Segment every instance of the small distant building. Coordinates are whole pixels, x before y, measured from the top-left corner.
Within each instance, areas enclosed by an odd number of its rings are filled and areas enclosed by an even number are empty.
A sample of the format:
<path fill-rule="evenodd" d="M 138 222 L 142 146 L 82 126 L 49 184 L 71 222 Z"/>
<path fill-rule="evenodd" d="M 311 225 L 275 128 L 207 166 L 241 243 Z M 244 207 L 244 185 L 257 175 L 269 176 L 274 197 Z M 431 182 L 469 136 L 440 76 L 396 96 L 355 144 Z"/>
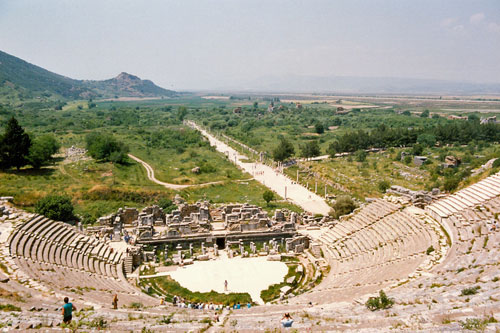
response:
<path fill-rule="evenodd" d="M 468 120 L 468 117 L 466 116 L 459 116 L 455 115 L 451 115 L 447 117 L 449 118 L 447 119 L 452 120 Z"/>
<path fill-rule="evenodd" d="M 493 123 L 493 124 L 497 122 L 496 116 L 491 116 L 493 117 L 489 117 L 483 118 L 481 116 L 480 123 L 481 124 L 488 124 Z"/>
<path fill-rule="evenodd" d="M 300 103 L 296 103 L 296 108 L 298 109 L 302 109 L 302 104 Z"/>
<path fill-rule="evenodd" d="M 419 166 L 420 166 L 426 162 L 428 158 L 424 156 L 415 156 L 413 160 L 414 165 Z"/>
<path fill-rule="evenodd" d="M 273 112 L 274 111 L 274 107 L 272 103 L 268 106 L 267 111 L 269 112 Z"/>

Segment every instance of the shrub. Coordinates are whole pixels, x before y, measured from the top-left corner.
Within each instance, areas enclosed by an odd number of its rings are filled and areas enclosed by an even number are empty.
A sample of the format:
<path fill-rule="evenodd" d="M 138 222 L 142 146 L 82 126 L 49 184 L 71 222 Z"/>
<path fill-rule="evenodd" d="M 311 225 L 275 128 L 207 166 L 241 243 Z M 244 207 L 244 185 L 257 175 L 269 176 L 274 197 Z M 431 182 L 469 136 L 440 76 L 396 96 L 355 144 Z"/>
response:
<path fill-rule="evenodd" d="M 426 250 L 426 254 L 429 255 L 436 250 L 434 248 L 432 245 Z"/>
<path fill-rule="evenodd" d="M 0 304 L 0 311 L 12 312 L 13 311 L 20 312 L 21 310 L 22 309 L 14 305 L 10 304 Z"/>
<path fill-rule="evenodd" d="M 74 212 L 74 208 L 70 198 L 68 196 L 52 195 L 48 195 L 37 202 L 35 206 L 35 212 L 53 220 L 67 222 L 75 219 Z"/>
<path fill-rule="evenodd" d="M 480 288 L 479 286 L 474 286 L 476 287 L 473 287 L 462 289 L 461 294 L 461 296 L 466 296 L 473 295 L 477 294 Z"/>
<path fill-rule="evenodd" d="M 92 328 L 96 328 L 100 330 L 101 329 L 107 328 L 108 324 L 104 317 L 98 317 L 94 319 L 93 319 L 89 326 Z"/>
<path fill-rule="evenodd" d="M 273 200 L 274 198 L 274 193 L 272 191 L 268 190 L 266 190 L 263 194 L 263 196 L 262 194 L 264 200 L 265 200 L 267 205 L 269 205 L 269 202 Z"/>
<path fill-rule="evenodd" d="M 355 153 L 356 161 L 360 162 L 364 162 L 366 159 L 367 155 L 366 151 L 362 150 L 357 150 Z"/>
<path fill-rule="evenodd" d="M 372 311 L 374 311 L 382 309 L 387 309 L 392 307 L 394 303 L 394 299 L 387 297 L 387 296 L 383 290 L 379 290 L 379 297 L 370 297 L 365 304 L 368 309 Z"/>
<path fill-rule="evenodd" d="M 163 209 L 163 211 L 167 214 L 171 213 L 173 210 L 177 209 L 177 207 L 172 201 L 172 200 L 164 198 L 160 198 L 157 202 L 156 204 Z"/>
<path fill-rule="evenodd" d="M 350 213 L 356 208 L 356 204 L 354 202 L 350 197 L 346 196 L 342 196 L 338 198 L 333 206 L 333 207 L 335 211 L 335 218 L 339 218 L 340 216 L 345 215 Z"/>
<path fill-rule="evenodd" d="M 389 181 L 385 180 L 378 182 L 378 189 L 383 193 L 384 193 L 390 188 L 390 184 Z"/>
<path fill-rule="evenodd" d="M 487 322 L 478 318 L 468 318 L 464 321 L 460 321 L 460 325 L 461 325 L 463 329 L 469 330 L 480 331 L 484 331 L 487 325 Z"/>
<path fill-rule="evenodd" d="M 493 168 L 497 168 L 500 167 L 500 158 L 498 158 L 493 162 L 492 166 Z"/>
<path fill-rule="evenodd" d="M 132 302 L 129 307 L 133 309 L 138 309 L 143 308 L 143 304 L 139 302 Z"/>

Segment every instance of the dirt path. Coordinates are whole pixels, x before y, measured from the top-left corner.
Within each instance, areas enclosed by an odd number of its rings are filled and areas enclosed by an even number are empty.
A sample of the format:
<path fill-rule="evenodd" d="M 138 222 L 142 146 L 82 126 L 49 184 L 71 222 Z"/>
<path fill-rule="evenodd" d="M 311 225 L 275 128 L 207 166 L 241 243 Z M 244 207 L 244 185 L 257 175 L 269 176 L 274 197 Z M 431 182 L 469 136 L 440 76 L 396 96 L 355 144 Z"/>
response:
<path fill-rule="evenodd" d="M 147 172 L 147 175 L 148 179 L 152 181 L 169 189 L 172 189 L 177 190 L 186 188 L 191 186 L 193 185 L 188 185 L 174 184 L 162 182 L 155 178 L 154 170 L 153 169 L 149 164 L 142 160 L 131 154 L 128 154 L 129 157 L 143 165 Z"/>
<path fill-rule="evenodd" d="M 163 182 L 155 178 L 154 169 L 146 162 L 131 154 L 127 154 L 130 158 L 143 165 L 147 172 L 148 179 L 152 181 L 169 189 L 179 190 L 190 187 L 194 187 L 198 186 L 198 187 L 224 183 L 226 181 L 217 181 L 198 184 L 175 184 Z M 241 179 L 234 181 L 238 182 L 248 181 L 252 179 Z"/>
<path fill-rule="evenodd" d="M 230 146 L 219 140 L 192 121 L 186 121 L 187 125 L 201 132 L 218 151 L 223 153 L 228 156 L 229 160 L 251 175 L 256 180 L 280 195 L 282 197 L 301 207 L 306 211 L 315 214 L 319 214 L 326 215 L 330 212 L 331 208 L 322 197 L 308 190 L 308 189 L 292 180 L 282 173 L 262 163 L 251 163 L 243 162 L 248 160 L 247 156 L 241 154 Z"/>

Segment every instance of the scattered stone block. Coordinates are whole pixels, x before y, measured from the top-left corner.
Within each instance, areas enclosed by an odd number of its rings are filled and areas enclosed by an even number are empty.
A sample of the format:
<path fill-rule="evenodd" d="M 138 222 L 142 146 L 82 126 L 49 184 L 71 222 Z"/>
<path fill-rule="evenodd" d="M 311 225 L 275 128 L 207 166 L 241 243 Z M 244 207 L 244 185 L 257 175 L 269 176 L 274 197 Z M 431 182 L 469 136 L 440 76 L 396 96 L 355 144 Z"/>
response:
<path fill-rule="evenodd" d="M 209 260 L 209 255 L 207 254 L 201 254 L 203 255 L 199 255 L 195 258 L 200 261 L 205 261 Z"/>

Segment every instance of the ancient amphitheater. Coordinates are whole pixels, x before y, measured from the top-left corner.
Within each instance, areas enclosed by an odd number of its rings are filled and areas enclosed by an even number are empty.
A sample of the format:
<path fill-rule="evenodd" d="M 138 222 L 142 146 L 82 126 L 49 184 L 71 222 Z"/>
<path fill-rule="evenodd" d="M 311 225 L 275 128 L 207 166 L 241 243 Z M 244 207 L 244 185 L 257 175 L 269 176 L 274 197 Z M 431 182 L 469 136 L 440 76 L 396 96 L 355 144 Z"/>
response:
<path fill-rule="evenodd" d="M 500 231 L 497 227 L 500 210 L 500 174 L 495 174 L 454 194 L 435 201 L 424 209 L 396 204 L 394 200 L 374 200 L 338 222 L 316 228 L 302 226 L 298 231 L 320 246 L 323 255 L 313 261 L 319 267 L 329 267 L 329 272 L 316 287 L 304 293 L 277 303 L 236 310 L 223 310 L 220 323 L 209 324 L 206 318 L 212 318 L 213 311 L 185 309 L 160 304 L 160 299 L 143 294 L 126 275 L 127 254 L 74 227 L 15 209 L 6 202 L 2 202 L 1 247 L 0 297 L 7 303 L 21 307 L 21 312 L 0 312 L 0 320 L 4 329 L 24 329 L 58 330 L 61 319 L 59 309 L 63 296 L 69 296 L 79 308 L 88 309 L 80 320 L 106 319 L 108 330 L 117 331 L 266 331 L 279 331 L 281 316 L 288 311 L 295 320 L 292 328 L 298 331 L 334 331 L 339 330 L 362 331 L 460 331 L 468 327 L 498 332 L 500 316 Z M 364 304 L 368 298 L 377 294 L 382 289 L 395 301 L 394 307 L 386 310 L 369 311 Z M 122 304 L 143 304 L 141 308 L 131 306 L 110 310 L 111 295 L 116 293 Z"/>

